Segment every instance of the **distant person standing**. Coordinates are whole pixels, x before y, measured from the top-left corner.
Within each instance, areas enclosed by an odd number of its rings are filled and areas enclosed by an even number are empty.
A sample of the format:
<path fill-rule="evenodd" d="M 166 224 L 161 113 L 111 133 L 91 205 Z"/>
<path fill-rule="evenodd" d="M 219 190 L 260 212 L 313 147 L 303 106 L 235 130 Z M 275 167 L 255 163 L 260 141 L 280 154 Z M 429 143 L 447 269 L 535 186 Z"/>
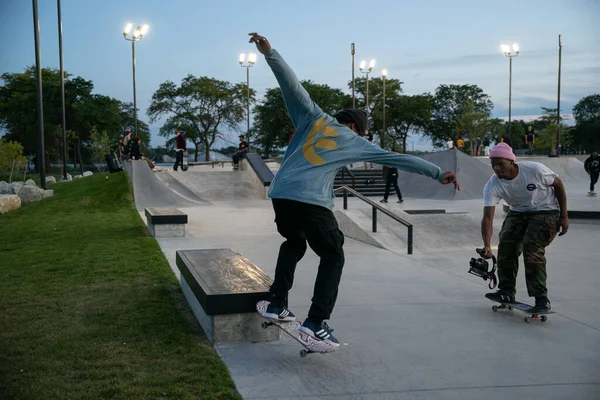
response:
<path fill-rule="evenodd" d="M 454 143 L 452 139 L 450 138 L 449 137 L 447 143 L 446 141 L 446 146 L 448 150 L 450 150 L 454 148 Z"/>
<path fill-rule="evenodd" d="M 375 142 L 374 141 L 374 137 L 372 133 L 369 133 L 367 130 L 367 134 L 366 139 L 371 143 Z M 364 165 L 365 169 L 368 169 L 368 163 L 366 162 L 364 162 Z M 371 169 L 373 169 L 373 165 L 374 164 L 370 163 Z"/>
<path fill-rule="evenodd" d="M 382 170 L 383 176 L 386 182 L 386 185 L 384 197 L 380 202 L 383 203 L 388 203 L 388 198 L 390 191 L 390 186 L 393 186 L 396 193 L 398 197 L 398 203 L 402 203 L 403 201 L 402 195 L 398 185 L 398 172 L 397 168 L 393 167 L 386 166 L 384 165 Z M 391 148 L 390 151 L 392 152 L 396 152 L 395 148 Z"/>
<path fill-rule="evenodd" d="M 143 155 L 141 152 L 141 140 L 139 137 L 135 137 L 134 139 L 130 141 L 130 147 L 129 156 L 131 160 L 139 160 L 143 159 Z"/>
<path fill-rule="evenodd" d="M 490 141 L 489 137 L 487 137 L 483 140 L 484 154 L 486 156 L 490 155 L 489 154 L 490 146 Z"/>
<path fill-rule="evenodd" d="M 118 149 L 118 159 L 121 164 L 124 161 L 125 147 L 123 139 L 119 140 Z"/>
<path fill-rule="evenodd" d="M 480 137 L 477 137 L 476 144 L 476 156 L 479 156 L 482 149 L 483 142 L 482 141 Z"/>
<path fill-rule="evenodd" d="M 184 154 L 186 150 L 186 140 L 185 138 L 178 128 L 175 129 L 176 139 L 176 152 L 175 157 L 176 159 L 174 167 L 173 166 L 174 171 L 177 171 L 179 166 L 183 168 Z"/>
<path fill-rule="evenodd" d="M 462 136 L 459 136 L 457 142 L 456 141 L 456 146 L 458 150 L 463 151 L 464 145 L 464 139 L 463 141 Z"/>
<path fill-rule="evenodd" d="M 245 157 L 249 149 L 248 147 L 248 143 L 244 140 L 244 136 L 240 134 L 239 138 L 240 142 L 237 152 L 233 155 L 233 167 L 236 171 L 239 167 L 239 160 Z"/>
<path fill-rule="evenodd" d="M 597 151 L 593 151 L 590 157 L 585 160 L 584 165 L 585 170 L 590 176 L 590 192 L 587 194 L 594 197 L 596 194 L 594 190 L 595 185 L 598 181 L 600 173 L 600 158 Z"/>
<path fill-rule="evenodd" d="M 124 153 L 124 159 L 129 159 L 130 150 L 132 142 L 131 135 L 131 131 L 126 129 L 125 134 L 123 139 Z"/>
<path fill-rule="evenodd" d="M 531 155 L 532 153 L 533 147 L 535 140 L 535 133 L 533 130 L 532 126 L 528 126 L 528 130 L 525 135 L 525 140 L 527 144 L 529 149 L 528 154 Z"/>

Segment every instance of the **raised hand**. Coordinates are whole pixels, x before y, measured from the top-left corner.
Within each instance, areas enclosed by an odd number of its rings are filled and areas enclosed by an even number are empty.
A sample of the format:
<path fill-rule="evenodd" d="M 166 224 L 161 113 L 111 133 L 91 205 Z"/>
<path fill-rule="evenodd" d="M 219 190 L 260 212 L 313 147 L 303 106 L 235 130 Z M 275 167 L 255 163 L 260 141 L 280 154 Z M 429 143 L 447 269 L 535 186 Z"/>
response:
<path fill-rule="evenodd" d="M 271 49 L 271 46 L 268 40 L 264 37 L 254 32 L 249 34 L 251 37 L 249 41 L 251 43 L 255 43 L 258 50 L 260 52 L 264 55 L 265 54 Z"/>

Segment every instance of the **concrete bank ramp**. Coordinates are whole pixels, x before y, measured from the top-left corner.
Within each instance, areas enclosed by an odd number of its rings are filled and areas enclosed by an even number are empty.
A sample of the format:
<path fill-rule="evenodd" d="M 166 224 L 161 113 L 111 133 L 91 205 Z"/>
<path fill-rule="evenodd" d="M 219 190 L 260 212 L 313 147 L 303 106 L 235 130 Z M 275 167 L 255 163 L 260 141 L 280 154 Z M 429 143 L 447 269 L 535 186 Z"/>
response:
<path fill-rule="evenodd" d="M 430 178 L 418 174 L 399 171 L 399 185 L 404 198 L 417 198 L 443 200 L 456 200 L 477 199 L 483 197 L 483 188 L 493 173 L 489 165 L 485 165 L 480 161 L 454 149 L 422 155 L 422 158 L 438 166 L 444 171 L 452 171 L 457 177 L 462 190 L 455 191 L 453 185 L 442 185 L 438 182 Z"/>
<path fill-rule="evenodd" d="M 148 207 L 191 207 L 206 204 L 203 200 L 188 189 L 176 180 L 172 180 L 162 181 L 157 178 L 157 174 L 151 170 L 146 161 L 142 160 L 140 161 L 125 162 L 124 165 L 130 177 L 132 183 L 136 208 L 141 211 Z"/>
<path fill-rule="evenodd" d="M 395 214 L 413 224 L 413 249 L 415 253 L 425 254 L 447 250 L 464 249 L 471 252 L 482 244 L 480 229 L 481 215 L 476 216 L 466 213 L 430 214 L 417 214 L 411 215 L 403 211 L 394 210 Z M 378 221 L 377 232 L 372 232 L 372 211 L 368 209 L 355 209 L 353 210 L 338 210 L 334 212 L 341 229 L 345 236 L 397 253 L 406 254 L 407 250 L 408 237 L 407 228 L 381 213 L 378 213 Z M 501 227 L 501 222 L 495 221 L 494 230 L 497 234 Z"/>

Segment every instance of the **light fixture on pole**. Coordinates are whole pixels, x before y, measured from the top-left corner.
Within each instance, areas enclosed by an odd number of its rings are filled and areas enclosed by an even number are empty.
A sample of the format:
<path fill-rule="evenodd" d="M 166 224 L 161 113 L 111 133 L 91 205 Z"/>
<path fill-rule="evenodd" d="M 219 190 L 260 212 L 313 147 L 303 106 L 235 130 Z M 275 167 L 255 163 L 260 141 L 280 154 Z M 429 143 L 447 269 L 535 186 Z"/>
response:
<path fill-rule="evenodd" d="M 375 59 L 372 59 L 369 64 L 368 68 L 366 68 L 366 61 L 361 61 L 359 68 L 362 73 L 366 74 L 366 110 L 367 114 L 370 114 L 369 109 L 369 75 L 372 71 L 375 65 Z"/>
<path fill-rule="evenodd" d="M 247 64 L 243 64 L 246 60 L 246 53 L 241 53 L 239 59 L 239 63 L 241 67 L 246 68 L 247 82 L 247 136 L 248 148 L 250 145 L 250 78 L 249 71 L 252 66 L 256 63 L 256 53 L 249 53 L 247 57 Z"/>
<path fill-rule="evenodd" d="M 385 84 L 388 72 L 386 68 L 381 71 L 382 75 L 383 95 L 383 127 L 381 135 L 381 147 L 385 149 L 385 144 L 386 122 L 386 103 Z"/>
<path fill-rule="evenodd" d="M 61 5 L 61 1 L 57 0 L 58 33 L 59 39 L 59 50 L 60 72 L 61 103 L 62 113 L 62 147 L 63 169 L 63 176 L 62 180 L 67 181 L 67 164 L 66 166 L 67 158 L 67 150 L 66 127 L 65 101 L 64 84 L 64 74 L 63 57 L 62 34 L 62 26 Z"/>
<path fill-rule="evenodd" d="M 135 42 L 140 41 L 147 33 L 149 29 L 149 25 L 137 26 L 132 35 L 131 38 L 127 38 L 133 26 L 133 23 L 128 23 L 125 27 L 123 33 L 124 39 L 132 42 L 132 55 L 133 77 L 133 98 L 134 102 L 133 106 L 134 116 L 134 131 L 136 138 L 138 135 L 137 111 L 136 88 L 136 71 L 135 48 Z"/>
<path fill-rule="evenodd" d="M 512 88 L 512 58 L 518 56 L 520 50 L 518 44 L 512 44 L 512 48 L 508 45 L 502 45 L 501 47 L 503 52 L 509 59 L 509 119 L 508 123 L 509 128 L 508 133 L 510 137 L 511 130 L 511 110 Z"/>
<path fill-rule="evenodd" d="M 352 70 L 352 105 L 353 109 L 357 108 L 356 107 L 355 102 L 355 44 L 351 42 L 351 50 Z"/>
<path fill-rule="evenodd" d="M 557 107 L 557 111 L 556 134 L 556 146 L 555 153 L 558 158 L 560 155 L 560 110 L 561 76 L 561 67 L 562 45 L 562 35 L 559 35 L 558 40 L 559 49 L 558 60 L 558 84 Z"/>

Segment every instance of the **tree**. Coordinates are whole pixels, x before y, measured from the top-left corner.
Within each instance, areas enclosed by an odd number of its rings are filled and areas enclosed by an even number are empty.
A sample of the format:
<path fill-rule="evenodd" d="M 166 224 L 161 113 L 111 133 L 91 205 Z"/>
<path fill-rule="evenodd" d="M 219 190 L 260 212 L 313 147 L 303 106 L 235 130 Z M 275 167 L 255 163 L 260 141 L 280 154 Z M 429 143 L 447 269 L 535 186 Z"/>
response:
<path fill-rule="evenodd" d="M 573 144 L 581 146 L 587 153 L 596 150 L 600 147 L 600 94 L 594 94 L 583 98 L 573 107 L 573 114 L 576 121 L 575 131 L 573 135 Z"/>
<path fill-rule="evenodd" d="M 465 141 L 468 141 L 471 155 L 476 154 L 475 147 L 477 138 L 483 137 L 490 127 L 489 114 L 485 112 L 479 112 L 475 110 L 475 103 L 471 100 L 467 100 L 466 104 L 456 122 L 455 127 L 455 136 L 462 136 Z"/>
<path fill-rule="evenodd" d="M 275 148 L 287 146 L 290 135 L 294 132 L 294 127 L 288 115 L 286 106 L 279 88 L 268 89 L 263 99 L 254 109 L 254 121 L 253 128 L 256 139 L 260 146 L 264 155 L 268 158 Z M 332 115 L 345 108 L 351 107 L 352 101 L 351 96 L 343 92 L 339 89 L 332 88 L 325 84 L 318 84 L 308 80 L 301 82 L 313 101 L 326 113 Z"/>
<path fill-rule="evenodd" d="M 110 147 L 111 141 L 106 131 L 100 132 L 95 125 L 91 130 L 90 135 L 90 139 L 91 145 L 90 147 L 93 158 L 93 162 L 99 164 L 103 164 L 105 156 L 110 153 Z"/>
<path fill-rule="evenodd" d="M 27 159 L 23 155 L 23 147 L 20 143 L 16 142 L 7 142 L 0 139 L 0 168 L 3 170 L 10 170 L 9 183 L 11 183 L 13 174 L 15 168 L 18 170 L 23 167 L 26 168 L 27 164 Z"/>
<path fill-rule="evenodd" d="M 235 84 L 206 77 L 197 78 L 190 74 L 184 78 L 179 86 L 170 81 L 163 82 L 153 95 L 152 100 L 147 112 L 152 123 L 164 116 L 168 116 L 167 124 L 171 126 L 183 125 L 187 128 L 186 138 L 194 142 L 196 149 L 196 159 L 201 143 L 204 147 L 207 162 L 210 157 L 210 150 L 217 137 L 221 137 L 223 127 L 234 129 L 245 119 L 247 101 L 245 84 Z M 172 131 L 161 130 L 160 135 L 166 137 L 173 135 Z M 250 102 L 254 101 L 255 91 L 250 89 Z"/>
<path fill-rule="evenodd" d="M 467 110 L 489 118 L 493 108 L 493 104 L 490 97 L 480 88 L 476 85 L 466 85 L 440 85 L 432 98 L 432 112 L 431 119 L 427 125 L 425 132 L 433 142 L 434 146 L 442 146 L 447 140 L 449 134 L 456 134 L 458 121 L 461 115 Z M 472 106 L 468 105 L 472 102 Z"/>
<path fill-rule="evenodd" d="M 406 142 L 409 135 L 423 132 L 431 117 L 431 96 L 427 94 L 408 96 L 400 96 L 387 100 L 387 86 L 386 89 L 386 128 L 384 136 L 381 140 L 381 146 L 386 147 L 385 137 L 389 137 L 394 141 L 398 143 L 400 148 L 396 150 L 406 153 Z M 374 126 L 383 125 L 383 113 L 381 109 L 373 110 L 372 118 Z M 378 128 L 374 130 L 380 131 Z"/>

